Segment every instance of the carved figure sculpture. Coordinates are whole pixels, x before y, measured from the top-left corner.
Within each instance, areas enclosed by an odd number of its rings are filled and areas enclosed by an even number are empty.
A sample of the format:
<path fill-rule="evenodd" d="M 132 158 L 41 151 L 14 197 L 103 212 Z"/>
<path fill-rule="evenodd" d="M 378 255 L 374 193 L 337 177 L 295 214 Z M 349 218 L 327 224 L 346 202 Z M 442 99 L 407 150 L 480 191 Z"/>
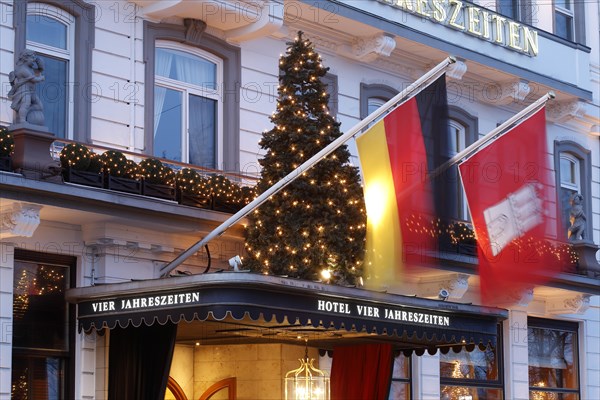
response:
<path fill-rule="evenodd" d="M 44 125 L 43 105 L 39 97 L 36 92 L 36 84 L 45 80 L 43 73 L 44 67 L 43 60 L 30 50 L 24 50 L 20 55 L 16 65 L 15 70 L 10 72 L 9 77 L 9 81 L 11 85 L 11 89 L 8 94 L 8 98 L 12 100 L 11 108 L 17 112 L 16 124 L 27 122 L 36 125 Z"/>
<path fill-rule="evenodd" d="M 584 239 L 585 235 L 585 230 L 586 216 L 583 209 L 583 197 L 580 193 L 575 193 L 572 197 L 570 201 L 571 207 L 569 220 L 571 225 L 568 229 L 568 237 L 570 241 L 580 240 Z"/>

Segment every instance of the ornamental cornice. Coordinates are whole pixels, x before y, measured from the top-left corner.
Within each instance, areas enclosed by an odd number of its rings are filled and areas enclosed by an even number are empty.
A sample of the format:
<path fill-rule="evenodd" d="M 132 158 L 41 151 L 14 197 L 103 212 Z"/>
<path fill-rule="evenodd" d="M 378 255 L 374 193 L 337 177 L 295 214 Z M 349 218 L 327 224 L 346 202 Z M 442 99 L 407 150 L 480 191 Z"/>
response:
<path fill-rule="evenodd" d="M 383 33 L 368 37 L 360 37 L 356 39 L 352 45 L 352 54 L 354 58 L 364 62 L 369 62 L 373 61 L 379 57 L 389 57 L 396 47 L 396 41 L 392 36 Z"/>
<path fill-rule="evenodd" d="M 456 62 L 450 65 L 447 70 L 446 75 L 449 79 L 458 80 L 462 80 L 462 79 L 468 68 L 466 63 L 462 60 L 457 59 Z"/>
<path fill-rule="evenodd" d="M 579 294 L 570 293 L 558 296 L 549 297 L 546 302 L 546 311 L 551 314 L 583 314 L 589 309 L 591 295 L 587 294 Z"/>
<path fill-rule="evenodd" d="M 547 115 L 549 120 L 555 123 L 563 123 L 576 118 L 583 118 L 586 113 L 586 108 L 585 103 L 579 100 L 568 100 L 562 101 L 558 100 L 549 103 L 547 107 Z"/>
<path fill-rule="evenodd" d="M 416 294 L 421 297 L 435 298 L 444 300 L 448 299 L 453 300 L 461 299 L 469 289 L 469 275 L 467 274 L 453 273 L 429 277 L 425 277 L 420 279 L 416 287 Z"/>
<path fill-rule="evenodd" d="M 22 203 L 14 203 L 11 209 L 4 211 L 0 213 L 0 239 L 22 236 L 25 237 L 32 237 L 40 222 L 40 211 L 42 207 L 38 205 Z"/>

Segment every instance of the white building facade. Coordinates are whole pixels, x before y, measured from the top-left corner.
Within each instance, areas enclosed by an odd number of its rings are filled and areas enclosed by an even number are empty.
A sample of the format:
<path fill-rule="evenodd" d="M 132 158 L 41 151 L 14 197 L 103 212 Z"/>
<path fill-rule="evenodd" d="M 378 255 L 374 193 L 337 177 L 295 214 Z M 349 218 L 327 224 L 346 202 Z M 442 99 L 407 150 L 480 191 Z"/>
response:
<path fill-rule="evenodd" d="M 451 128 L 447 154 L 455 154 L 551 90 L 557 98 L 547 104 L 547 156 L 553 165 L 559 196 L 554 215 L 568 220 L 569 197 L 580 192 L 586 217 L 584 238 L 574 245 L 579 265 L 507 304 L 498 312 L 492 363 L 478 362 L 477 352 L 411 352 L 398 356 L 390 399 L 600 399 L 600 270 L 597 251 L 600 238 L 600 9 L 598 2 L 514 0 L 466 1 L 454 0 L 270 1 L 136 0 L 132 1 L 0 0 L 0 125 L 20 129 L 9 97 L 11 72 L 23 49 L 31 49 L 44 60 L 46 80 L 40 90 L 53 149 L 75 141 L 100 152 L 114 148 L 137 161 L 151 156 L 173 161 L 176 165 L 226 173 L 247 184 L 258 176 L 261 132 L 271 128 L 269 117 L 276 108 L 279 58 L 299 30 L 314 44 L 328 70 L 330 109 L 346 131 L 450 54 L 458 59 L 446 75 Z M 175 201 L 64 182 L 15 169 L 0 172 L 0 398 L 109 399 L 110 330 L 78 330 L 78 310 L 74 303 L 165 290 L 160 280 L 162 267 L 229 217 L 227 213 L 182 205 Z M 287 336 L 280 340 L 258 341 L 255 332 L 276 328 L 265 323 L 250 323 L 252 335 L 239 334 L 242 322 L 230 321 L 236 332 L 223 339 L 227 321 L 215 328 L 204 328 L 202 317 L 193 326 L 179 321 L 167 398 L 199 398 L 218 382 L 227 381 L 222 386 L 239 399 L 283 399 L 283 377 L 304 353 L 304 347 Z M 463 304 L 480 304 L 476 256 L 456 245 L 440 254 L 439 267 L 410 278 L 403 286 L 387 286 L 388 293 L 432 300 L 410 306 L 426 308 L 437 303 L 440 289 L 448 291 L 448 301 L 470 316 L 478 311 Z M 210 244 L 210 255 L 199 252 L 178 268 L 182 275 L 225 270 L 222 276 L 241 278 L 230 270 L 228 259 L 244 253 L 243 224 L 238 224 Z M 452 220 L 468 223 L 469 213 L 458 182 L 447 203 Z M 331 360 L 318 347 L 330 350 L 333 344 L 316 334 L 310 352 L 326 370 Z M 336 292 L 325 285 L 305 283 L 301 288 L 352 299 L 353 292 Z M 279 281 L 257 282 L 250 278 L 250 284 L 277 285 Z"/>

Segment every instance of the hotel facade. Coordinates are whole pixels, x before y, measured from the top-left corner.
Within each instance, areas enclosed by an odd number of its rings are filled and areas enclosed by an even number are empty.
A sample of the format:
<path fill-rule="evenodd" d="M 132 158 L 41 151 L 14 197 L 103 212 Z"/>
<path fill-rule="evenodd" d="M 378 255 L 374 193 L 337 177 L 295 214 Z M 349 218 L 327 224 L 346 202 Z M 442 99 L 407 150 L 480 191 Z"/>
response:
<path fill-rule="evenodd" d="M 0 123 L 13 134 L 16 150 L 0 171 L 0 399 L 123 399 L 143 386 L 167 385 L 166 400 L 222 398 L 249 400 L 293 398 L 285 390 L 285 376 L 307 352 L 321 370 L 330 371 L 337 346 L 391 342 L 395 353 L 389 399 L 599 399 L 600 393 L 600 268 L 597 254 L 600 237 L 600 7 L 595 1 L 551 0 L 414 0 L 254 0 L 136 0 L 130 1 L 0 0 Z M 202 175 L 221 174 L 242 185 L 253 186 L 260 174 L 261 134 L 272 127 L 269 117 L 277 107 L 278 59 L 300 30 L 313 43 L 326 68 L 330 111 L 346 131 L 447 57 L 457 59 L 445 72 L 451 129 L 438 147 L 445 157 L 456 154 L 550 91 L 557 96 L 546 105 L 547 155 L 559 194 L 554 208 L 544 212 L 568 223 L 572 194 L 581 194 L 584 216 L 584 238 L 570 242 L 576 262 L 547 283 L 520 293 L 507 293 L 506 303 L 491 308 L 481 304 L 474 242 L 455 232 L 440 249 L 436 262 L 396 283 L 378 287 L 351 287 L 246 272 L 234 257 L 244 257 L 244 221 L 236 224 L 165 276 L 165 265 L 226 220 L 234 211 L 205 204 L 187 205 L 171 191 L 161 198 L 135 187 L 106 186 L 106 182 L 79 181 L 57 166 L 61 148 L 80 142 L 97 154 L 116 149 L 137 163 L 154 156 L 178 168 L 196 168 Z M 43 63 L 46 80 L 36 85 L 44 110 L 46 130 L 20 122 L 11 105 L 11 75 L 25 50 L 33 50 Z M 458 179 L 444 199 L 453 224 L 469 228 L 471 217 Z M 150 368 L 154 380 L 132 383 L 128 370 Z M 353 163 L 359 164 L 354 144 L 349 142 Z"/>

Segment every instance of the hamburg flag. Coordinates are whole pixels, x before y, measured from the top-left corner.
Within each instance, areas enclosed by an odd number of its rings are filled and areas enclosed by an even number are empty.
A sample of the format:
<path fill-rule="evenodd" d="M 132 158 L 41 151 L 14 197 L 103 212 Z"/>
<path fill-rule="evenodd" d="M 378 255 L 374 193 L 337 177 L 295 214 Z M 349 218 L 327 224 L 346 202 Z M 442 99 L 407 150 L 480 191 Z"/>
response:
<path fill-rule="evenodd" d="M 477 238 L 481 297 L 482 303 L 490 305 L 517 301 L 525 290 L 548 280 L 560 269 L 560 258 L 555 255 L 554 244 L 557 234 L 556 215 L 550 212 L 556 205 L 556 193 L 548 162 L 546 131 L 545 108 L 543 108 L 473 155 L 459 166 L 460 172 Z"/>
<path fill-rule="evenodd" d="M 421 264 L 430 258 L 435 247 L 433 232 L 434 208 L 431 183 L 428 179 L 428 171 L 435 167 L 433 158 L 427 149 L 437 140 L 447 133 L 447 103 L 445 75 L 443 75 L 425 89 L 388 114 L 356 140 L 363 177 L 367 215 L 367 233 L 365 265 L 371 278 L 379 283 L 398 279 L 404 266 Z"/>

